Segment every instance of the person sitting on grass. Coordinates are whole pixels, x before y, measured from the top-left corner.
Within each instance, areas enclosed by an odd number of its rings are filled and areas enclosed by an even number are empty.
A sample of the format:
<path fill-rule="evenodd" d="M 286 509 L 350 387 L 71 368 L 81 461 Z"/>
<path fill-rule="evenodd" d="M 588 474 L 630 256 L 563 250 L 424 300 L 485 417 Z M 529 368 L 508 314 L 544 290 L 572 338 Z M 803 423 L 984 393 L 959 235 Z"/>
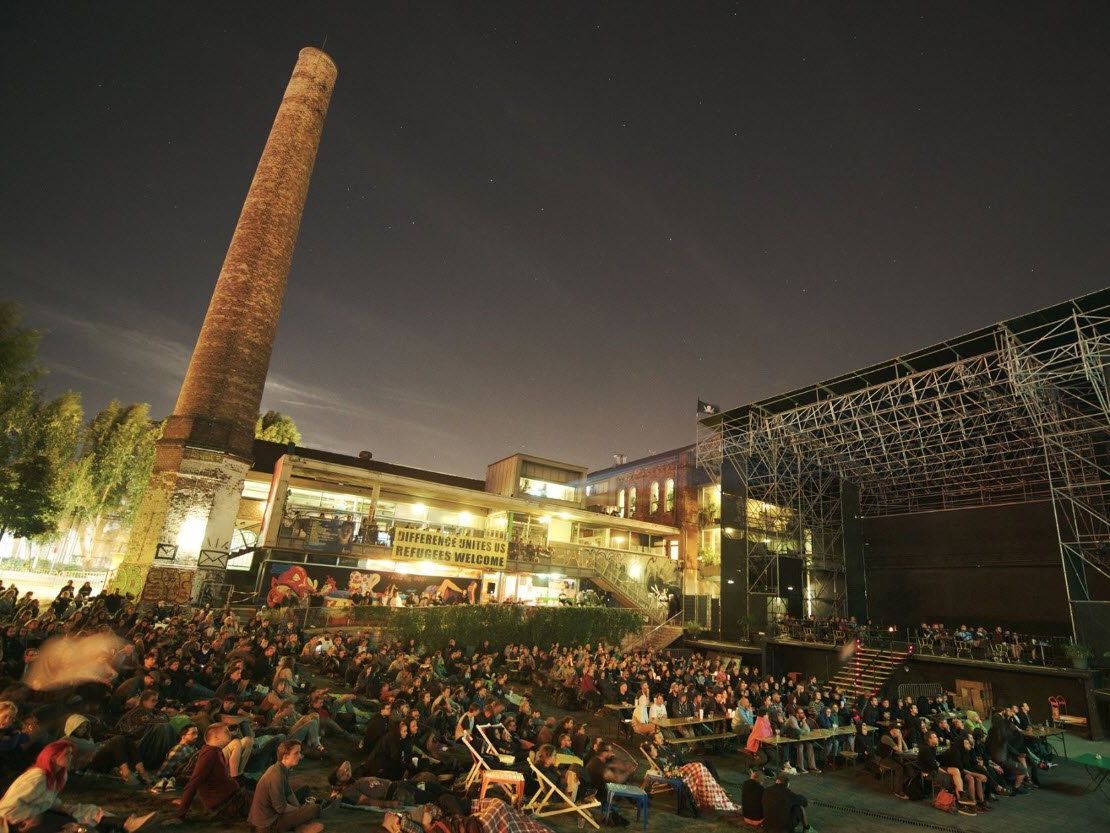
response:
<path fill-rule="evenodd" d="M 816 833 L 816 829 L 809 825 L 805 808 L 808 804 L 806 797 L 789 790 L 790 776 L 780 772 L 771 786 L 766 788 L 763 793 L 763 809 L 764 813 L 763 830 L 767 833 L 797 833 L 800 825 L 801 830 Z"/>
<path fill-rule="evenodd" d="M 250 806 L 251 794 L 242 788 L 229 774 L 228 765 L 222 750 L 232 739 L 229 729 L 222 722 L 209 726 L 205 733 L 205 744 L 199 751 L 190 777 L 181 797 L 172 803 L 179 808 L 178 819 L 185 820 L 194 798 L 199 797 L 204 807 L 218 819 L 229 822 L 236 822 L 244 819 Z"/>
<path fill-rule="evenodd" d="M 318 821 L 322 807 L 319 803 L 302 803 L 307 796 L 305 788 L 294 792 L 289 783 L 289 771 L 298 765 L 302 758 L 301 741 L 285 740 L 280 743 L 277 752 L 278 760 L 263 773 L 255 788 L 248 818 L 255 833 L 285 833 L 290 830 L 296 833 L 322 833 L 324 825 Z"/>
<path fill-rule="evenodd" d="M 0 824 L 7 830 L 22 833 L 59 833 L 69 825 L 94 827 L 102 833 L 113 831 L 135 832 L 156 814 L 152 812 L 139 817 L 133 815 L 123 819 L 105 814 L 103 810 L 95 805 L 62 803 L 60 796 L 74 761 L 75 747 L 74 742 L 66 738 L 49 743 L 39 752 L 34 764 L 15 780 L 0 799 Z"/>
<path fill-rule="evenodd" d="M 750 777 L 741 786 L 741 807 L 743 820 L 748 825 L 754 827 L 761 827 L 764 819 L 763 800 L 765 789 L 762 783 L 762 773 L 760 769 L 753 767 L 749 772 Z"/>

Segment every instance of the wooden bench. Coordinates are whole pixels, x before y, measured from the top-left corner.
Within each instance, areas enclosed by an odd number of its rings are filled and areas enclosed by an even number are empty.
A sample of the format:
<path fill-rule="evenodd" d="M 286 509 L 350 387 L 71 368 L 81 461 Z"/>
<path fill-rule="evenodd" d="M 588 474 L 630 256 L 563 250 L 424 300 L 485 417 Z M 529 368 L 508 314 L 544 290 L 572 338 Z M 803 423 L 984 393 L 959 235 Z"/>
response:
<path fill-rule="evenodd" d="M 678 737 L 668 740 L 667 743 L 672 745 L 683 744 L 687 744 L 725 740 L 729 740 L 740 741 L 739 736 L 732 732 L 690 737 Z"/>

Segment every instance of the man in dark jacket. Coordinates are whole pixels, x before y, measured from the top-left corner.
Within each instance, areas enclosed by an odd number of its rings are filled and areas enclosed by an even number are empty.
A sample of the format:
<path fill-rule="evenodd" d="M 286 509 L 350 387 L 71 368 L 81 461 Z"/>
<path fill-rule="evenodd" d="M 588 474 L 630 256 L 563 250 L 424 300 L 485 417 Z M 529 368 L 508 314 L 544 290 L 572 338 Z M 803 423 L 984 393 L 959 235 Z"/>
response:
<path fill-rule="evenodd" d="M 764 817 L 763 798 L 765 790 L 761 781 L 762 773 L 758 768 L 751 768 L 750 773 L 750 778 L 743 783 L 741 789 L 741 802 L 742 816 L 746 824 L 755 827 L 762 824 Z"/>
<path fill-rule="evenodd" d="M 766 833 L 796 833 L 799 829 L 813 833 L 817 833 L 808 823 L 805 808 L 808 803 L 807 799 L 789 789 L 789 776 L 781 772 L 776 778 L 774 784 L 763 791 L 763 809 L 764 815 L 763 828 Z"/>
<path fill-rule="evenodd" d="M 386 733 L 390 726 L 390 719 L 392 712 L 392 703 L 386 700 L 381 706 L 379 713 L 369 718 L 365 726 L 364 735 L 360 748 L 367 753 L 372 752 L 377 743 Z"/>
<path fill-rule="evenodd" d="M 292 790 L 288 778 L 289 770 L 296 766 L 302 758 L 300 741 L 285 740 L 278 745 L 278 761 L 270 766 L 260 779 L 255 788 L 248 819 L 255 833 L 282 833 L 293 830 L 297 833 L 322 833 L 324 826 L 316 820 L 320 816 L 321 804 L 302 804 L 299 795 Z"/>

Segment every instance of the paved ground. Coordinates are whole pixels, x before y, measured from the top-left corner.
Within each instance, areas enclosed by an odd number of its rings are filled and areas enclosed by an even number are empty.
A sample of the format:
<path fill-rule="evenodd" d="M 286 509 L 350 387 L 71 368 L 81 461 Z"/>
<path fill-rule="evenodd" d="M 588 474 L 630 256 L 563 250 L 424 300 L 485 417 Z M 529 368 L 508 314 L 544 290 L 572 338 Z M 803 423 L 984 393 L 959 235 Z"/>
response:
<path fill-rule="evenodd" d="M 792 787 L 810 799 L 810 823 L 821 833 L 894 833 L 917 830 L 1022 833 L 1110 833 L 1110 780 L 1104 785 L 1102 794 L 1085 792 L 1090 779 L 1082 767 L 1069 761 L 1043 775 L 1043 788 L 1029 795 L 1000 799 L 991 813 L 971 818 L 940 813 L 925 802 L 898 801 L 889 794 L 889 785 L 882 785 L 862 769 L 794 777 Z M 170 801 L 175 795 L 159 796 L 123 787 L 118 780 L 76 777 L 66 788 L 67 801 L 90 801 L 116 812 L 159 809 L 171 814 Z M 321 795 L 326 795 L 326 776 L 340 759 L 356 755 L 353 747 L 339 743 L 328 743 L 337 760 L 321 761 L 305 760 L 292 780 L 318 787 Z M 324 819 L 331 833 L 353 833 L 380 825 L 380 813 L 331 808 Z M 692 819 L 676 816 L 673 799 L 665 795 L 655 798 L 649 822 L 652 833 L 676 833 L 690 827 Z M 726 790 L 738 800 L 740 784 L 747 774 L 741 771 L 737 756 L 728 754 L 714 756 Z M 1091 751 L 1110 757 L 1110 743 L 1094 743 L 1069 735 L 1067 744 L 1069 756 Z M 736 830 L 735 821 L 709 812 L 693 823 L 701 830 L 716 831 Z M 175 829 L 184 833 L 220 830 L 217 825 L 192 821 Z M 560 833 L 568 833 L 578 827 L 572 818 L 559 817 L 552 826 Z M 615 724 L 591 721 L 591 726 L 611 737 Z M 637 833 L 637 826 L 629 826 L 628 833 Z M 247 830 L 245 823 L 234 828 Z M 545 707 L 543 714 L 555 711 Z"/>

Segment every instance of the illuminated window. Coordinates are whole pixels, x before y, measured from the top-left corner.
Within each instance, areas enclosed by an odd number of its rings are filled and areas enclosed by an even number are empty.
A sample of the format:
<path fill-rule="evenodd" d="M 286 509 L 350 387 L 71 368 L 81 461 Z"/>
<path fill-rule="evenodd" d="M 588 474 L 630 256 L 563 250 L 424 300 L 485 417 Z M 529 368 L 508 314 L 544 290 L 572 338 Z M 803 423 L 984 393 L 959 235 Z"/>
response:
<path fill-rule="evenodd" d="M 626 491 L 622 488 L 618 493 L 618 507 L 620 517 L 625 517 L 626 499 Z"/>
<path fill-rule="evenodd" d="M 664 497 L 664 507 L 666 512 L 673 512 L 675 508 L 675 483 L 674 479 L 667 479 L 665 482 Z"/>
<path fill-rule="evenodd" d="M 629 488 L 628 497 L 628 517 L 634 517 L 637 509 L 637 491 L 635 487 Z"/>
<path fill-rule="evenodd" d="M 650 490 L 650 514 L 655 514 L 659 511 L 660 489 L 660 485 L 658 481 L 654 481 L 651 485 Z"/>

